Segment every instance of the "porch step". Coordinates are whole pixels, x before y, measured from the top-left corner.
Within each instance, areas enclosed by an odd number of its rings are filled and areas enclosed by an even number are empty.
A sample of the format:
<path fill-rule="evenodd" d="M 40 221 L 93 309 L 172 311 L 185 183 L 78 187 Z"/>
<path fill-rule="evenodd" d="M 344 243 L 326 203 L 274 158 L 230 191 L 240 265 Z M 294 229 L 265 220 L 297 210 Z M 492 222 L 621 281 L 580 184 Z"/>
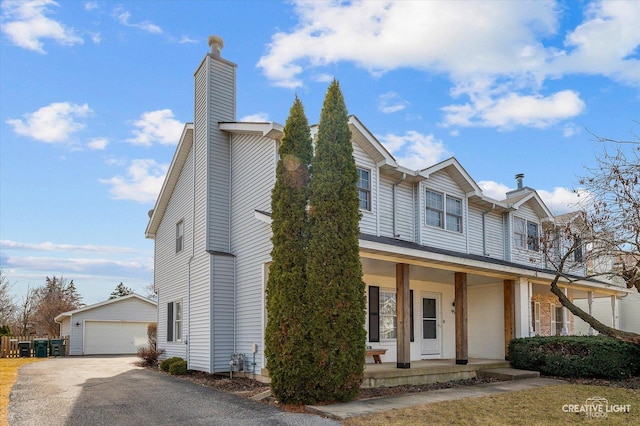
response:
<path fill-rule="evenodd" d="M 523 370 L 511 368 L 492 368 L 494 369 L 478 370 L 477 373 L 477 378 L 496 378 L 505 381 L 518 380 L 530 378 L 539 378 L 541 374 L 537 371 L 533 371 Z"/>

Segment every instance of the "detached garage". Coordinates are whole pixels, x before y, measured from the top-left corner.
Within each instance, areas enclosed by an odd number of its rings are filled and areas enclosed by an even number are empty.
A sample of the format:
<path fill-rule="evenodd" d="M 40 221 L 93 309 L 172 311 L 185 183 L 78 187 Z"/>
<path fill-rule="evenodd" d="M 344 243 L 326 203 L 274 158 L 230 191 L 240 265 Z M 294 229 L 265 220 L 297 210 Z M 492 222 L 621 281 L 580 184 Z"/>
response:
<path fill-rule="evenodd" d="M 54 320 L 60 324 L 60 336 L 69 336 L 69 355 L 78 355 L 136 354 L 139 348 L 148 345 L 147 328 L 150 323 L 156 322 L 157 316 L 157 303 L 135 294 L 131 294 L 121 297 L 60 314 Z"/>

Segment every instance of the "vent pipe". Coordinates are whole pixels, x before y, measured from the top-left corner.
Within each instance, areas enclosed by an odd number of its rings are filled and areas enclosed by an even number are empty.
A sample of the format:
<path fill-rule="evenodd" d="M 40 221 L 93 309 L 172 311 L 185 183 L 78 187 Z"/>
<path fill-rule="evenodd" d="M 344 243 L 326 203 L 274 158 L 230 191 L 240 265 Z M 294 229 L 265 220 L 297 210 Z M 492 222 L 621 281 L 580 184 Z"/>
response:
<path fill-rule="evenodd" d="M 223 39 L 221 37 L 214 35 L 212 35 L 208 37 L 208 45 L 210 46 L 211 50 L 211 54 L 215 57 L 221 57 L 221 50 L 223 49 L 224 45 Z"/>
<path fill-rule="evenodd" d="M 520 173 L 515 175 L 515 178 L 517 182 L 517 189 L 522 189 L 523 187 L 523 179 L 525 175 L 522 173 Z"/>

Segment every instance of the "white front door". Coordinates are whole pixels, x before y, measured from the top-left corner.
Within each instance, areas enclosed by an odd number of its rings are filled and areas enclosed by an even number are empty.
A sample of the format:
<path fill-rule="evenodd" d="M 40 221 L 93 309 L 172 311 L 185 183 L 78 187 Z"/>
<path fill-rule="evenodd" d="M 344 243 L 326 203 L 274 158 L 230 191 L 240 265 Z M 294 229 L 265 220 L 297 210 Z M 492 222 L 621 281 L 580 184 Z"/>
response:
<path fill-rule="evenodd" d="M 439 357 L 441 354 L 441 342 L 440 311 L 440 293 L 422 293 L 421 298 L 422 331 L 421 348 L 421 354 L 428 357 Z"/>

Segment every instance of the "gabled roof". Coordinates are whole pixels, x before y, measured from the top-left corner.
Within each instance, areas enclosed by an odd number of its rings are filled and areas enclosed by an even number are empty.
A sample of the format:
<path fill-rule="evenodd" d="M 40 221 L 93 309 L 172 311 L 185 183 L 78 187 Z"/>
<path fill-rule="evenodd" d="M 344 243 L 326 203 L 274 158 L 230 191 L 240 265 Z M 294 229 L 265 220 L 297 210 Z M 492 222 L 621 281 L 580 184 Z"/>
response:
<path fill-rule="evenodd" d="M 380 167 L 389 166 L 396 169 L 398 165 L 395 159 L 392 155 L 373 135 L 362 123 L 355 115 L 351 115 L 348 119 L 349 128 L 352 134 L 352 140 L 356 142 L 372 159 Z M 316 135 L 318 130 L 318 124 L 311 126 L 312 137 Z"/>
<path fill-rule="evenodd" d="M 169 169 L 158 197 L 154 209 L 149 212 L 150 217 L 145 234 L 146 238 L 154 238 L 170 199 L 186 160 L 193 144 L 193 134 L 194 128 L 193 123 L 186 123 L 185 125 Z"/>
<path fill-rule="evenodd" d="M 433 174 L 440 171 L 444 171 L 449 174 L 463 191 L 469 195 L 481 196 L 482 192 L 481 188 L 478 185 L 471 177 L 455 157 L 451 157 L 451 158 L 419 171 L 419 175 L 428 179 Z"/>
<path fill-rule="evenodd" d="M 535 190 L 531 190 L 531 191 L 503 200 L 503 203 L 505 203 L 516 210 L 526 203 L 530 202 L 531 206 L 538 217 L 543 219 L 548 218 L 550 219 L 553 218 L 553 214 L 547 207 L 538 194 Z"/>
<path fill-rule="evenodd" d="M 219 125 L 220 130 L 226 131 L 230 133 L 253 134 L 261 135 L 270 139 L 281 140 L 284 135 L 283 126 L 277 123 L 271 122 L 220 122 Z"/>
<path fill-rule="evenodd" d="M 66 317 L 70 317 L 75 314 L 93 309 L 111 304 L 116 303 L 133 298 L 135 298 L 148 303 L 154 306 L 157 306 L 157 302 L 154 301 L 141 296 L 134 293 L 128 295 L 108 300 L 91 305 L 79 308 L 78 309 L 66 312 L 60 314 L 54 318 L 55 321 L 59 321 Z"/>

